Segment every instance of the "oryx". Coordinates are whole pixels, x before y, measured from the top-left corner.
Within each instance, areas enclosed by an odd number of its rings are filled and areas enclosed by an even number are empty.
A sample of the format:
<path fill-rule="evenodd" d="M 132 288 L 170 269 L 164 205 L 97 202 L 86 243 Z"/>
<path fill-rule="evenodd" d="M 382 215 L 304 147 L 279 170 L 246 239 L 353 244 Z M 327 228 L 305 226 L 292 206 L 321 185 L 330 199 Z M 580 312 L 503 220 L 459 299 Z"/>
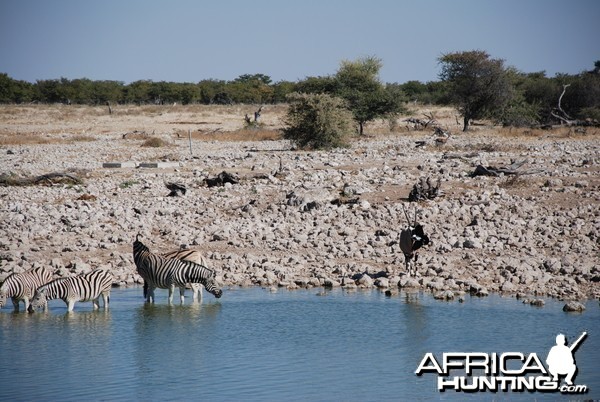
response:
<path fill-rule="evenodd" d="M 424 232 L 423 226 L 417 222 L 417 211 L 415 205 L 415 215 L 412 224 L 408 213 L 403 204 L 403 209 L 408 225 L 408 226 L 400 232 L 400 247 L 405 257 L 405 264 L 408 275 L 411 275 L 411 260 L 414 260 L 414 272 L 416 276 L 416 266 L 417 256 L 416 251 L 424 245 L 429 245 L 429 237 Z"/>

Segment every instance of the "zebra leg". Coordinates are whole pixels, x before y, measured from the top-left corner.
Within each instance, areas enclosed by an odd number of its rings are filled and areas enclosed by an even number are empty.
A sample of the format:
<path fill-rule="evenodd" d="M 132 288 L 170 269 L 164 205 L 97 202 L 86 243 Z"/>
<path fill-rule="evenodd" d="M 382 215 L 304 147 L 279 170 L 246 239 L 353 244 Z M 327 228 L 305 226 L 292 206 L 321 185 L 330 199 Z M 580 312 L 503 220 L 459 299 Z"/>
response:
<path fill-rule="evenodd" d="M 11 298 L 13 304 L 14 310 L 14 312 L 19 312 L 20 307 L 19 304 L 19 300 L 13 297 L 14 298 Z"/>
<path fill-rule="evenodd" d="M 147 303 L 154 303 L 154 293 L 155 287 L 150 285 L 149 285 L 145 292 L 145 299 Z"/>
<path fill-rule="evenodd" d="M 95 310 L 99 309 L 100 305 L 99 307 L 99 297 L 98 297 L 92 301 L 93 303 L 93 309 Z"/>
<path fill-rule="evenodd" d="M 67 303 L 67 311 L 69 312 L 73 311 L 75 302 L 75 300 L 68 300 Z"/>
<path fill-rule="evenodd" d="M 108 292 L 104 292 L 102 293 L 103 303 L 104 309 L 107 309 L 109 304 L 110 294 L 109 290 Z"/>
<path fill-rule="evenodd" d="M 24 303 L 25 311 L 28 311 L 29 307 L 30 304 L 29 299 L 28 297 L 24 297 L 23 301 Z"/>
<path fill-rule="evenodd" d="M 175 286 L 176 285 L 172 284 L 168 286 L 168 304 L 172 304 L 173 296 Z"/>
<path fill-rule="evenodd" d="M 185 299 L 185 285 L 179 287 L 180 297 L 180 302 L 183 306 Z"/>
<path fill-rule="evenodd" d="M 195 302 L 197 301 L 201 303 L 202 301 L 203 294 L 202 293 L 202 285 L 198 283 L 191 283 L 191 285 L 193 296 L 193 301 Z"/>

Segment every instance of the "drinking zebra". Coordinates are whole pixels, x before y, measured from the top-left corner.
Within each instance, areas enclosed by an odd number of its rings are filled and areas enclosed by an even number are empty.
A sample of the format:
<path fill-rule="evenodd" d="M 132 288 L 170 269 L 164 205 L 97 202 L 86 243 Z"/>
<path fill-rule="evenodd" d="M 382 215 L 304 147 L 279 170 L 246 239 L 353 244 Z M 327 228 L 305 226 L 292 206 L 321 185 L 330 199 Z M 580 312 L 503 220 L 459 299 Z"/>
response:
<path fill-rule="evenodd" d="M 15 312 L 19 312 L 19 302 L 22 300 L 25 306 L 25 310 L 28 310 L 30 304 L 30 300 L 33 296 L 37 288 L 51 281 L 52 279 L 52 273 L 41 266 L 37 268 L 33 268 L 21 273 L 14 273 L 8 276 L 0 287 L 0 308 L 2 308 L 9 296 L 12 300 Z"/>
<path fill-rule="evenodd" d="M 32 301 L 30 311 L 36 308 L 44 307 L 46 311 L 48 300 L 61 299 L 67 304 L 67 311 L 72 311 L 76 301 L 83 302 L 92 301 L 94 310 L 100 307 L 99 299 L 101 295 L 103 299 L 104 310 L 108 308 L 110 292 L 113 281 L 113 275 L 109 271 L 98 269 L 88 273 L 70 277 L 56 279 L 38 288 L 36 291 Z"/>
<path fill-rule="evenodd" d="M 201 252 L 197 250 L 189 249 L 180 249 L 172 251 L 162 254 L 162 258 L 184 260 L 192 262 L 205 267 L 208 267 L 206 260 Z M 192 292 L 193 301 L 202 301 L 202 284 L 198 283 L 190 283 L 190 285 Z M 144 281 L 144 298 L 148 297 L 147 296 L 148 283 Z"/>
<path fill-rule="evenodd" d="M 180 291 L 180 302 L 184 304 L 184 296 L 186 283 L 199 283 L 203 285 L 208 292 L 219 298 L 222 296 L 222 290 L 216 286 L 215 277 L 215 272 L 205 266 L 186 260 L 165 258 L 161 256 L 153 254 L 139 239 L 140 235 L 138 234 L 133 245 L 133 253 L 137 271 L 147 284 L 147 289 L 145 296 L 147 302 L 154 302 L 154 291 L 156 288 L 169 289 L 168 302 L 172 303 L 173 295 L 175 287 L 178 287 Z"/>

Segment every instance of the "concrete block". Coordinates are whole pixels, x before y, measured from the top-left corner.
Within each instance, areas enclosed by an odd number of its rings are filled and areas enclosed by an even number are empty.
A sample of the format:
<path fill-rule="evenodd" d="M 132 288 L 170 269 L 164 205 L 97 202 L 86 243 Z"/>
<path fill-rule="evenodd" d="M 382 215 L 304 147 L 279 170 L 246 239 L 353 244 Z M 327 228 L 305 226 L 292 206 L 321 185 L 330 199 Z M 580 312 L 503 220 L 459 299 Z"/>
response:
<path fill-rule="evenodd" d="M 143 168 L 176 168 L 180 167 L 180 163 L 178 162 L 148 162 L 144 163 L 139 163 L 138 167 Z"/>
<path fill-rule="evenodd" d="M 134 168 L 136 167 L 136 163 L 131 161 L 129 162 L 109 162 L 103 163 L 102 167 L 105 168 Z"/>

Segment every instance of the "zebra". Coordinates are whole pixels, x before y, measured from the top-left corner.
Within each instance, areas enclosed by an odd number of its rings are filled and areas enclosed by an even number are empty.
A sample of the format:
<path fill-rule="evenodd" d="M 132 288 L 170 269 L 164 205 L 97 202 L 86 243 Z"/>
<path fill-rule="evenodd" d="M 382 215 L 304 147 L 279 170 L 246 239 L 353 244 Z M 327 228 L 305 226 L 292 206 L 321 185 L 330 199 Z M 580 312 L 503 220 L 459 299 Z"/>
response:
<path fill-rule="evenodd" d="M 215 280 L 215 272 L 205 266 L 186 260 L 165 258 L 154 254 L 139 240 L 140 234 L 137 234 L 136 238 L 133 244 L 133 255 L 137 270 L 140 275 L 147 284 L 147 289 L 145 293 L 146 302 L 154 302 L 154 290 L 157 288 L 169 289 L 168 303 L 172 303 L 173 295 L 175 287 L 178 287 L 180 291 L 180 302 L 184 304 L 184 296 L 186 283 L 201 283 L 209 293 L 213 294 L 217 298 L 222 297 L 222 290 L 217 287 Z"/>
<path fill-rule="evenodd" d="M 102 295 L 104 309 L 108 308 L 110 296 L 110 292 L 113 281 L 113 275 L 108 270 L 97 269 L 87 273 L 69 277 L 56 279 L 38 288 L 30 305 L 30 311 L 36 308 L 44 307 L 46 311 L 48 300 L 61 299 L 67 304 L 67 311 L 73 311 L 74 305 L 76 301 L 82 302 L 93 301 L 93 309 L 99 309 L 100 305 L 99 300 Z"/>
<path fill-rule="evenodd" d="M 206 260 L 201 252 L 198 250 L 189 249 L 185 248 L 180 248 L 182 249 L 174 250 L 161 255 L 163 258 L 184 260 L 192 262 L 205 267 L 208 267 Z M 193 301 L 202 301 L 202 283 L 189 283 L 192 290 Z M 144 296 L 146 299 L 147 293 L 148 285 L 146 281 L 144 281 Z"/>
<path fill-rule="evenodd" d="M 19 312 L 19 303 L 22 299 L 24 303 L 26 312 L 28 309 L 30 304 L 30 300 L 33 296 L 37 288 L 51 281 L 52 279 L 52 273 L 43 267 L 39 267 L 37 268 L 33 268 L 21 273 L 14 273 L 8 276 L 0 287 L 0 308 L 2 308 L 9 296 L 12 300 L 15 312 Z"/>

